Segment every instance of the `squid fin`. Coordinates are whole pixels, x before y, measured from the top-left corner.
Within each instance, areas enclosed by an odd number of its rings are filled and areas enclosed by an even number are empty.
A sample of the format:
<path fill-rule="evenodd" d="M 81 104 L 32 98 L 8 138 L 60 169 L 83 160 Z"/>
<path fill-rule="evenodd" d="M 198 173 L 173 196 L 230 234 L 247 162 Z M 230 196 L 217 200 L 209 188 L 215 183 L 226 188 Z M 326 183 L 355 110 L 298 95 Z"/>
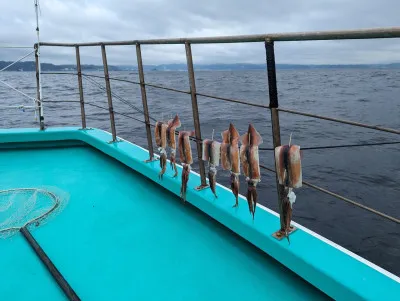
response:
<path fill-rule="evenodd" d="M 171 128 L 179 128 L 181 125 L 181 123 L 178 115 L 176 113 L 175 117 L 168 122 L 168 126 Z"/>
<path fill-rule="evenodd" d="M 248 132 L 241 136 L 241 141 L 243 145 L 257 146 L 263 143 L 263 140 L 260 134 L 259 133 L 252 124 L 249 124 Z"/>
<path fill-rule="evenodd" d="M 230 123 L 229 130 L 229 136 L 230 140 L 229 142 L 230 144 L 234 144 L 238 143 L 240 137 L 239 133 L 236 129 L 232 123 Z"/>

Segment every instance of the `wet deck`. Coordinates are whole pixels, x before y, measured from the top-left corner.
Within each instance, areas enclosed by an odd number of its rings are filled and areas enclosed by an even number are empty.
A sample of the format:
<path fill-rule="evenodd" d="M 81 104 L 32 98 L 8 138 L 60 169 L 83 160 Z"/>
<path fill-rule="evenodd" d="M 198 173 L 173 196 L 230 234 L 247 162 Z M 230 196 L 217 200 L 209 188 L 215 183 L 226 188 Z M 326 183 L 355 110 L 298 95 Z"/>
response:
<path fill-rule="evenodd" d="M 0 179 L 0 184 L 3 189 L 19 187 L 55 186 L 69 193 L 71 198 L 65 210 L 44 225 L 32 230 L 33 235 L 82 300 L 317 300 L 328 299 L 325 295 L 270 257 L 188 204 L 184 206 L 177 197 L 124 165 L 92 148 L 79 146 L 73 147 L 12 150 L 0 150 L 0 164 L 3 175 Z M 6 300 L 44 299 L 61 300 L 66 298 L 20 235 L 0 240 L 0 269 L 7 272 L 8 281 L 0 285 L 0 294 Z"/>

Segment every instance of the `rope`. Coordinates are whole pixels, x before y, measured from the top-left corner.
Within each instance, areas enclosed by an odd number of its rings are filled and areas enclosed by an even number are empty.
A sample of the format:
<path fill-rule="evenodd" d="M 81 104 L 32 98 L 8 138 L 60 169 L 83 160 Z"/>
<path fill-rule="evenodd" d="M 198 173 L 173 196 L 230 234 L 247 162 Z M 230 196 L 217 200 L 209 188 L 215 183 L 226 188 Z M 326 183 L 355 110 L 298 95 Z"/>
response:
<path fill-rule="evenodd" d="M 7 86 L 13 90 L 19 93 L 29 99 L 35 102 L 37 101 L 37 99 L 28 95 L 12 86 L 5 82 L 1 80 L 0 79 L 0 83 L 1 83 Z"/>
<path fill-rule="evenodd" d="M 351 125 L 375 130 L 380 131 L 392 133 L 400 135 L 400 130 L 393 129 L 376 126 L 373 126 L 357 122 L 335 118 L 314 114 L 293 110 L 282 108 L 277 108 L 278 111 L 304 116 L 309 117 L 336 122 L 339 123 Z"/>
<path fill-rule="evenodd" d="M 396 141 L 392 142 L 382 142 L 374 143 L 354 144 L 341 145 L 327 146 L 322 146 L 306 147 L 300 149 L 302 150 L 314 150 L 327 149 L 346 148 L 359 147 L 372 146 L 391 145 L 400 144 L 400 141 Z M 259 150 L 266 151 L 272 151 L 275 149 L 273 148 L 259 148 Z"/>
<path fill-rule="evenodd" d="M 131 104 L 127 101 L 125 100 L 121 97 L 117 95 L 113 92 L 111 92 L 112 95 L 126 104 L 137 111 L 145 115 L 144 111 Z M 104 91 L 107 92 L 107 90 L 94 80 L 89 77 L 86 75 L 82 74 L 83 77 L 88 80 L 94 84 L 99 88 Z M 145 124 L 147 122 L 140 120 L 134 118 L 134 117 L 113 111 L 117 114 L 136 120 Z M 197 139 L 197 138 L 193 136 L 189 136 L 190 140 L 193 141 L 197 142 L 198 141 L 202 142 L 204 140 L 200 139 Z M 153 121 L 157 122 L 157 119 L 154 118 L 149 115 L 148 114 L 149 119 L 153 120 Z M 109 109 L 103 107 L 97 106 L 97 107 L 102 109 L 109 110 Z M 150 126 L 155 127 L 155 125 L 151 123 L 149 123 Z M 179 131 L 175 131 L 175 134 L 179 134 Z M 92 76 L 95 77 L 99 77 L 97 76 Z M 103 78 L 105 77 L 101 77 L 99 78 Z"/>
<path fill-rule="evenodd" d="M 21 61 L 35 52 L 35 50 L 32 51 L 19 59 L 8 65 L 2 69 L 0 71 L 1 72 L 7 69 L 13 65 Z"/>
<path fill-rule="evenodd" d="M 30 108 L 36 109 L 36 106 L 28 106 L 22 105 L 18 105 L 16 106 L 0 106 L 0 110 L 13 109 L 23 109 L 21 110 L 28 109 L 32 109 Z"/>
<path fill-rule="evenodd" d="M 67 72 L 41 72 L 42 75 L 78 75 L 77 73 Z"/>
<path fill-rule="evenodd" d="M 62 97 L 74 96 L 78 96 L 80 94 L 78 93 L 74 92 L 76 93 L 68 93 L 70 94 L 65 93 L 65 95 L 63 92 Z M 45 99 L 49 99 L 51 97 L 43 97 L 42 100 L 43 102 Z"/>
<path fill-rule="evenodd" d="M 128 101 L 118 95 L 113 92 L 110 93 L 113 95 L 113 96 L 133 109 L 143 114 L 145 114 L 144 111 L 135 106 Z M 108 91 L 101 85 L 91 78 L 86 76 L 87 75 L 83 75 L 84 78 L 88 80 L 102 90 L 106 92 Z M 153 120 L 154 121 L 156 121 L 156 119 L 152 118 L 149 114 L 149 118 Z"/>
<path fill-rule="evenodd" d="M 330 191 L 326 189 L 310 183 L 306 181 L 302 181 L 302 183 L 306 186 L 310 187 L 317 190 L 349 203 L 353 205 L 363 209 L 380 216 L 384 218 L 388 219 L 393 222 L 400 224 L 400 219 L 390 216 L 375 209 L 369 207 L 350 199 Z M 261 168 L 271 172 L 275 173 L 277 172 L 273 169 L 260 164 Z"/>
<path fill-rule="evenodd" d="M 32 49 L 32 46 L 16 46 L 0 45 L 0 48 L 7 49 L 5 48 L 12 49 L 19 49 L 17 48 L 24 49 Z"/>

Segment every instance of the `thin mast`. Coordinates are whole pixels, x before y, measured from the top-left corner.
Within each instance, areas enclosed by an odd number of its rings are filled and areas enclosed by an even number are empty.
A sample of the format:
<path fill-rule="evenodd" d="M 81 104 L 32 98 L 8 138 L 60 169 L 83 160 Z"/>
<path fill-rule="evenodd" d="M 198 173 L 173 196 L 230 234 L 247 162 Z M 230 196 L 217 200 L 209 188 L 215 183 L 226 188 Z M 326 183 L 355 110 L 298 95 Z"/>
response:
<path fill-rule="evenodd" d="M 41 73 L 40 52 L 40 45 L 39 24 L 39 0 L 34 0 L 35 5 L 36 21 L 37 44 L 36 47 L 37 63 L 37 67 L 38 89 L 39 93 L 38 94 L 37 104 L 39 111 L 39 117 L 40 129 L 43 130 L 44 128 L 43 106 L 42 101 L 43 97 L 42 94 Z"/>

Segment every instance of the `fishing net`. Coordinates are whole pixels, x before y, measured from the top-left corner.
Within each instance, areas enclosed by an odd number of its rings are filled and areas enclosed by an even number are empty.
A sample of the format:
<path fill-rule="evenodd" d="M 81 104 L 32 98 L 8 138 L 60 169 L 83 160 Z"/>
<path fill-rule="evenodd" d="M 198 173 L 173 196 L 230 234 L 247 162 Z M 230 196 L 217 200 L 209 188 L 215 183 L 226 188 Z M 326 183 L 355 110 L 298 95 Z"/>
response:
<path fill-rule="evenodd" d="M 4 190 L 0 190 L 0 238 L 5 238 L 13 235 L 18 232 L 21 228 L 26 226 L 30 228 L 42 225 L 52 217 L 56 215 L 64 209 L 68 200 L 68 195 L 64 192 L 58 189 L 45 187 L 47 188 L 19 188 Z"/>

